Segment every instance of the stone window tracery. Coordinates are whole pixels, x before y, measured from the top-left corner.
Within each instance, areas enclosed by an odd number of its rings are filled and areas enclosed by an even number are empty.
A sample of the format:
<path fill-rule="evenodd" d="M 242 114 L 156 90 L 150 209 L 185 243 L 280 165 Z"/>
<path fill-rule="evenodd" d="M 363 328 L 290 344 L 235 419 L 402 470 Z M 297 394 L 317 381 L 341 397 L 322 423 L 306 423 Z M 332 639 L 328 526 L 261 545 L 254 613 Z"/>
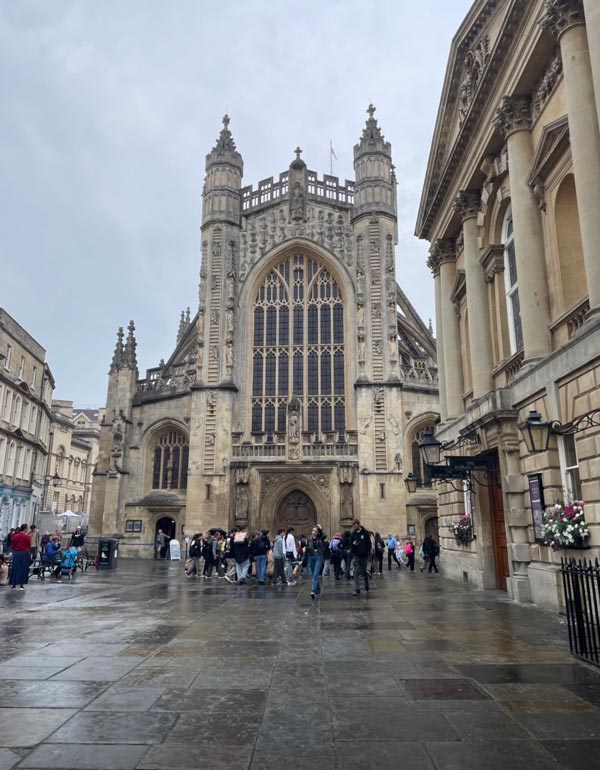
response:
<path fill-rule="evenodd" d="M 189 456 L 189 446 L 187 437 L 181 432 L 176 430 L 168 430 L 159 437 L 152 453 L 152 489 L 187 489 L 188 462 Z"/>
<path fill-rule="evenodd" d="M 523 348 L 523 342 L 517 269 L 513 225 L 512 210 L 510 205 L 505 215 L 502 231 L 502 238 L 504 246 L 504 256 L 505 268 L 504 272 L 507 310 L 511 351 L 512 355 Z"/>
<path fill-rule="evenodd" d="M 292 395 L 297 396 L 302 404 L 303 430 L 313 433 L 345 432 L 345 365 L 343 303 L 339 287 L 329 271 L 314 258 L 306 255 L 295 255 L 282 261 L 267 274 L 256 295 L 253 314 L 252 407 L 252 433 L 269 433 L 286 431 L 287 405 Z"/>

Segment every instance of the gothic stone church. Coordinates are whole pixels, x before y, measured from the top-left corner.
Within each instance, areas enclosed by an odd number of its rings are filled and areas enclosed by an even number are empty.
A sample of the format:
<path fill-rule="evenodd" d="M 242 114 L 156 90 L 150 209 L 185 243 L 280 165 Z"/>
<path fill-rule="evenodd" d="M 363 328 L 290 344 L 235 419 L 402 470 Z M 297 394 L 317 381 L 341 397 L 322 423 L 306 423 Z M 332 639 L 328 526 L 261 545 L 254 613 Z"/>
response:
<path fill-rule="evenodd" d="M 227 115 L 215 146 L 207 156 L 203 197 L 201 262 L 198 312 L 193 319 L 183 313 L 176 346 L 170 357 L 139 379 L 133 322 L 125 339 L 121 329 L 110 370 L 106 410 L 95 477 L 91 530 L 121 537 L 124 555 L 148 555 L 157 527 L 179 537 L 214 526 L 248 525 L 252 528 L 295 526 L 298 535 L 318 521 L 328 533 L 344 528 L 358 515 L 370 529 L 405 534 L 411 522 L 420 536 L 426 519 L 435 515 L 435 501 L 416 450 L 421 431 L 438 420 L 437 354 L 431 328 L 423 323 L 396 282 L 395 245 L 397 240 L 396 183 L 390 143 L 385 141 L 371 107 L 362 136 L 354 148 L 355 183 L 324 175 L 322 180 L 306 166 L 299 148 L 287 171 L 258 183 L 258 188 L 242 187 L 243 161 L 233 139 Z M 409 471 L 420 477 L 422 487 L 409 500 L 403 479 Z"/>

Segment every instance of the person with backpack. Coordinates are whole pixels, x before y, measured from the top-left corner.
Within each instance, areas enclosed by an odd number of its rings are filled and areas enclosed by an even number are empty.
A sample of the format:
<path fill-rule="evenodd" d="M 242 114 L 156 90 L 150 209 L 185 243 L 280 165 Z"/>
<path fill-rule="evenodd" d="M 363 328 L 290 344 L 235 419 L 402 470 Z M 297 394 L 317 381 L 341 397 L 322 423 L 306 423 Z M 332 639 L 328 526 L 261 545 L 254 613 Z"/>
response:
<path fill-rule="evenodd" d="M 333 567 L 335 580 L 341 580 L 342 576 L 342 560 L 341 537 L 341 533 L 335 533 L 330 543 L 330 560 Z"/>
<path fill-rule="evenodd" d="M 236 565 L 236 569 L 237 583 L 241 585 L 246 584 L 250 562 L 250 548 L 248 535 L 244 527 L 240 527 L 239 531 L 235 534 L 233 546 L 233 552 Z"/>
<path fill-rule="evenodd" d="M 217 546 L 216 539 L 209 533 L 207 533 L 202 540 L 202 556 L 204 560 L 203 578 L 208 579 L 212 579 L 212 573 L 215 566 L 217 551 Z"/>
<path fill-rule="evenodd" d="M 285 542 L 284 540 L 285 530 L 280 528 L 274 541 L 272 551 L 274 559 L 274 565 L 271 585 L 276 585 L 279 577 L 283 585 L 287 585 L 284 569 L 285 559 Z"/>
<path fill-rule="evenodd" d="M 287 584 L 293 584 L 293 577 L 292 573 L 293 565 L 298 559 L 299 554 L 297 548 L 294 535 L 294 528 L 291 527 L 287 529 L 284 540 L 285 565 Z"/>
<path fill-rule="evenodd" d="M 341 547 L 344 564 L 345 579 L 348 581 L 352 580 L 351 573 L 351 568 L 353 556 L 352 553 L 351 532 L 346 529 L 341 538 Z"/>
<path fill-rule="evenodd" d="M 225 542 L 223 552 L 223 558 L 225 573 L 224 577 L 227 582 L 233 582 L 236 572 L 236 563 L 234 557 L 234 540 L 235 536 L 238 531 L 238 527 L 233 527 L 230 531 L 229 535 L 225 538 Z"/>
<path fill-rule="evenodd" d="M 429 574 L 433 570 L 438 574 L 438 570 L 435 562 L 436 558 L 439 553 L 439 546 L 431 535 L 427 535 L 423 543 L 422 548 L 425 559 L 425 563 L 429 563 L 428 572 Z M 420 570 L 423 571 L 425 564 Z"/>
<path fill-rule="evenodd" d="M 370 534 L 361 524 L 359 519 L 353 520 L 353 529 L 351 535 L 351 543 L 352 553 L 354 557 L 354 579 L 355 589 L 352 595 L 357 596 L 360 594 L 360 575 L 364 577 L 365 591 L 369 592 L 369 583 L 367 569 L 369 555 L 371 554 L 372 547 Z"/>
<path fill-rule="evenodd" d="M 383 540 L 379 532 L 375 532 L 374 541 L 374 548 L 373 571 L 376 575 L 383 576 L 383 560 L 385 549 Z"/>
<path fill-rule="evenodd" d="M 199 578 L 201 574 L 200 569 L 200 561 L 202 553 L 202 545 L 203 533 L 198 533 L 193 535 L 189 547 L 189 556 L 193 562 L 193 569 L 186 572 L 187 576 L 195 575 L 196 578 Z"/>
<path fill-rule="evenodd" d="M 415 563 L 415 545 L 411 539 L 407 539 L 405 547 L 405 552 L 407 559 L 407 569 L 414 573 Z"/>

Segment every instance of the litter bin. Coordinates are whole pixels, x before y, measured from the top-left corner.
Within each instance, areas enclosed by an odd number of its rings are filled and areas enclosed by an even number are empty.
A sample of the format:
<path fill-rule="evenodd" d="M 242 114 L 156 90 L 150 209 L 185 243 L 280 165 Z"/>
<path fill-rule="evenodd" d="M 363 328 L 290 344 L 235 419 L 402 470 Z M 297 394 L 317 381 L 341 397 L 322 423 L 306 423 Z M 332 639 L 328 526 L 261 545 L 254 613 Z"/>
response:
<path fill-rule="evenodd" d="M 98 545 L 98 569 L 117 569 L 117 563 L 119 540 L 112 538 L 100 538 Z"/>

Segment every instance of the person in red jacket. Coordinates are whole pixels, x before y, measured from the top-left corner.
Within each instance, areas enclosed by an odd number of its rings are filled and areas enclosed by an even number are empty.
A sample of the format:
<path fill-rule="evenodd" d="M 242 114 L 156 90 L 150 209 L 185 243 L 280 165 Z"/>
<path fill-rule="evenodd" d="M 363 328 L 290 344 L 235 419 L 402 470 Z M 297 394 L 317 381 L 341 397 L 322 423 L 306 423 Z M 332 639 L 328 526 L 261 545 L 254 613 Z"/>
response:
<path fill-rule="evenodd" d="M 27 524 L 22 524 L 17 532 L 13 535 L 11 544 L 13 556 L 10 577 L 10 583 L 13 590 L 19 585 L 21 590 L 24 590 L 24 584 L 28 582 L 30 559 L 31 539 L 27 531 Z"/>

